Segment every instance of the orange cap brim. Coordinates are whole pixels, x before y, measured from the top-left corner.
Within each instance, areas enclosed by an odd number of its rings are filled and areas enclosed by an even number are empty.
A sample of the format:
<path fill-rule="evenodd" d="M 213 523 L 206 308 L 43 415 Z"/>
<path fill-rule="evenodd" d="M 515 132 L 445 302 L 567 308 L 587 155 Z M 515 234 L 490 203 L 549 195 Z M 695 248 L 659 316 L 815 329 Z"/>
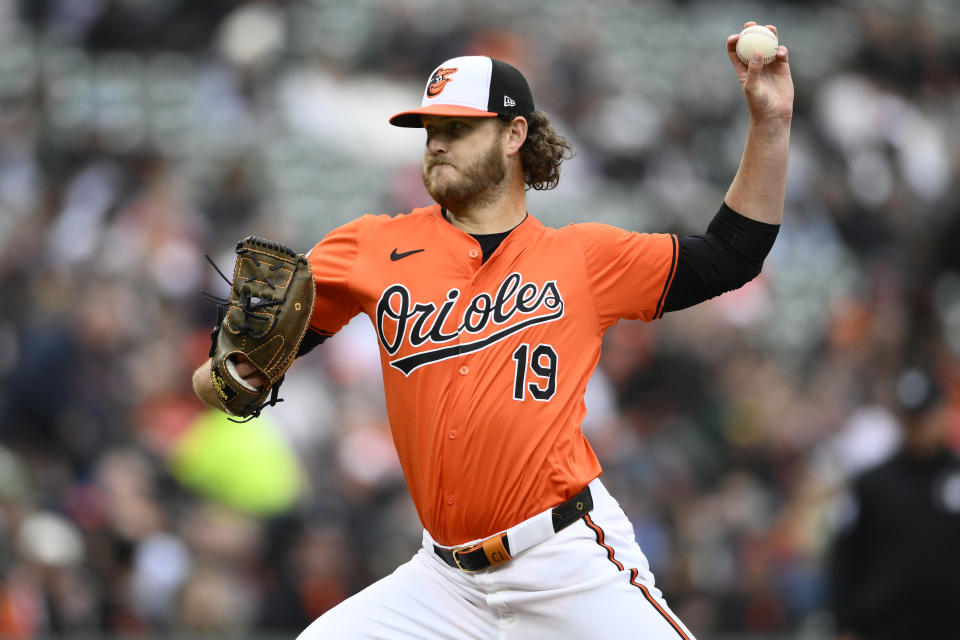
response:
<path fill-rule="evenodd" d="M 498 116 L 495 112 L 484 111 L 469 107 L 446 104 L 433 104 L 414 110 L 398 113 L 390 118 L 389 123 L 397 127 L 418 128 L 422 127 L 420 116 L 425 115 L 448 116 L 485 117 Z"/>

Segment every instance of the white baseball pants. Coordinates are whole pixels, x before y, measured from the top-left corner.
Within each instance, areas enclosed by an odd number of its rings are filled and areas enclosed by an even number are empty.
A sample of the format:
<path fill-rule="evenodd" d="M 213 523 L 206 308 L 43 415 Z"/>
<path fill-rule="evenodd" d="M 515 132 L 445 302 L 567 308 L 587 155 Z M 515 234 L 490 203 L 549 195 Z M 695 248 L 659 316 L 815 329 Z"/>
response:
<path fill-rule="evenodd" d="M 635 540 L 632 525 L 620 507 L 597 479 L 590 484 L 595 507 L 587 516 L 510 561 L 473 574 L 449 566 L 433 552 L 433 539 L 424 531 L 423 546 L 414 557 L 391 574 L 343 602 L 315 620 L 297 640 L 343 639 L 386 640 L 416 639 L 431 640 L 530 640 L 557 639 L 596 640 L 635 637 L 647 640 L 695 640 L 693 636 L 667 606 L 655 585 L 648 563 Z"/>

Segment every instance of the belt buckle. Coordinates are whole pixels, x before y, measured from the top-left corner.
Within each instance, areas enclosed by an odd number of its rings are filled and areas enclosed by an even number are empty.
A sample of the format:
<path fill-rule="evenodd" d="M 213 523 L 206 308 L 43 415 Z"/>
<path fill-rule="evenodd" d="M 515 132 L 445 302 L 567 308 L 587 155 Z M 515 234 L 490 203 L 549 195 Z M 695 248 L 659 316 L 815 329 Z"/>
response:
<path fill-rule="evenodd" d="M 482 569 L 476 569 L 474 570 L 464 567 L 459 560 L 458 553 L 464 553 L 476 550 L 481 545 L 474 545 L 469 547 L 464 546 L 452 548 L 451 550 L 453 558 L 457 567 L 462 571 L 468 573 L 479 572 Z"/>

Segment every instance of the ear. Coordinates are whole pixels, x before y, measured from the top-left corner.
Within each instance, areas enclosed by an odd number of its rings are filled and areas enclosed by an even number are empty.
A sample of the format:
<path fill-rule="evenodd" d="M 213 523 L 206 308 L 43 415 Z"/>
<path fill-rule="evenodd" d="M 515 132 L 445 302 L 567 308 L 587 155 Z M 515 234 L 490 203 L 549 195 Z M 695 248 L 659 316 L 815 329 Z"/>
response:
<path fill-rule="evenodd" d="M 513 155 L 518 152 L 526 140 L 528 129 L 528 124 L 525 118 L 518 116 L 513 119 L 504 129 L 504 150 L 507 155 Z"/>

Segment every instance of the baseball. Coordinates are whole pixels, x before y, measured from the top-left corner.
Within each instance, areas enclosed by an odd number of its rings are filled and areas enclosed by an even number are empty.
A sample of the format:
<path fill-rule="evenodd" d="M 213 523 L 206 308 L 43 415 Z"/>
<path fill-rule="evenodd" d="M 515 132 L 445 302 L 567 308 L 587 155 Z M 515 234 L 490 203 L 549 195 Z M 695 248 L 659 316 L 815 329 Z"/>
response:
<path fill-rule="evenodd" d="M 745 64 L 749 64 L 755 51 L 759 51 L 763 56 L 763 63 L 768 64 L 774 60 L 778 47 L 778 36 L 768 28 L 758 25 L 754 25 L 745 29 L 740 33 L 736 46 L 736 52 L 740 60 Z"/>

